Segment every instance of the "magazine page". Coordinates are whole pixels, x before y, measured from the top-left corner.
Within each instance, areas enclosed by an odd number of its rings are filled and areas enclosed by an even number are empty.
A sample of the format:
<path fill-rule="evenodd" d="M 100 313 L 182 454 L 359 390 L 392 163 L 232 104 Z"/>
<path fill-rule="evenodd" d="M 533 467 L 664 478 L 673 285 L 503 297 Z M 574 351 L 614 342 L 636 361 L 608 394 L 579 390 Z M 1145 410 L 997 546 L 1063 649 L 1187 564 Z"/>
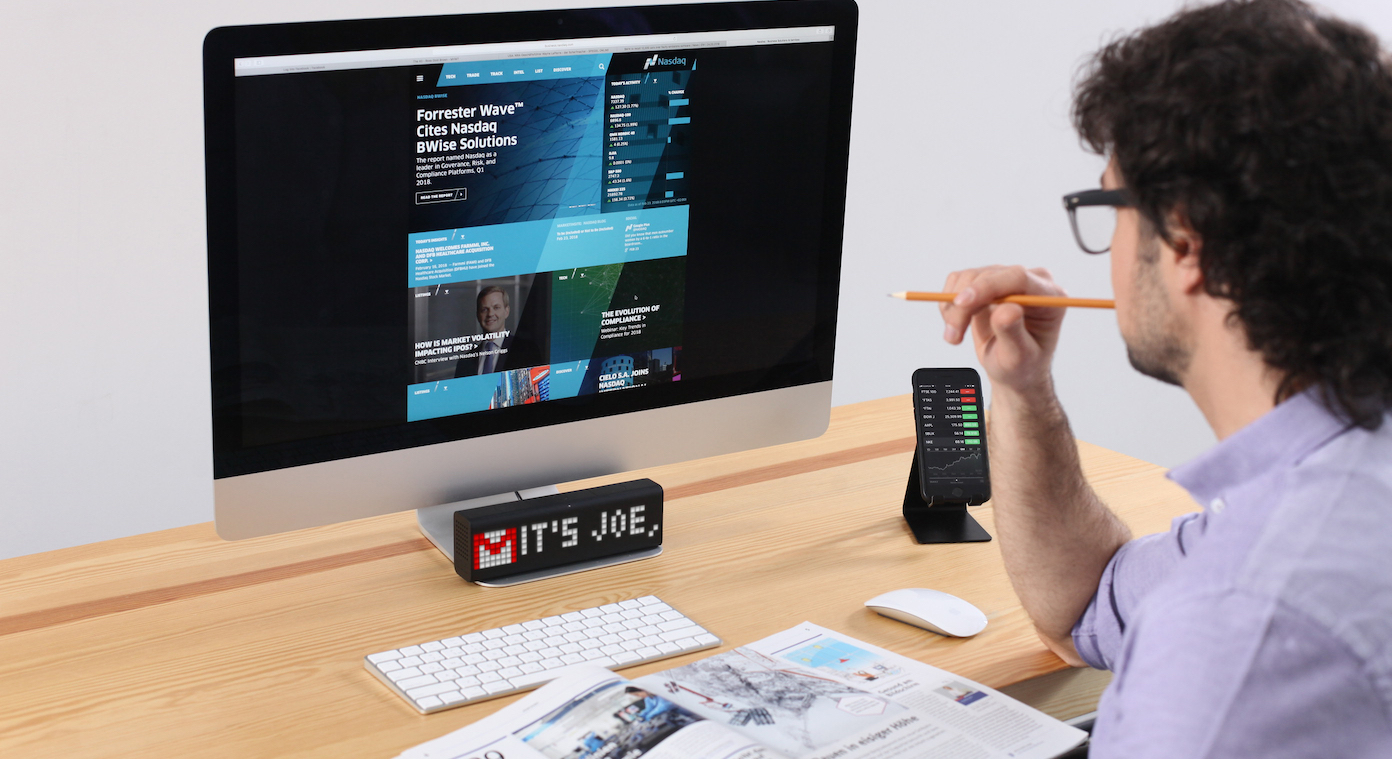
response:
<path fill-rule="evenodd" d="M 1005 757 L 1016 759 L 1050 759 L 1082 743 L 1086 734 L 986 686 L 932 666 L 806 622 L 798 626 L 746 646 L 749 651 L 778 662 L 780 667 L 789 664 L 891 700 L 906 708 L 910 717 L 919 717 L 927 731 L 902 729 L 867 742 L 863 736 L 854 736 L 803 755 L 808 759 L 833 759 L 837 757 L 909 757 L 949 756 L 958 759 Z M 901 750 L 900 746 L 912 746 L 912 751 Z"/>
<path fill-rule="evenodd" d="M 550 683 L 529 696 L 480 721 L 403 753 L 401 759 L 639 759 L 789 759 L 753 740 L 631 683 L 603 668 L 576 668 L 569 674 Z"/>
<path fill-rule="evenodd" d="M 772 657 L 746 647 L 719 654 L 685 666 L 635 679 L 632 685 L 660 695 L 713 723 L 721 723 L 783 754 L 795 757 L 833 755 L 823 749 L 848 744 L 854 746 L 855 756 L 876 759 L 923 756 L 923 750 L 931 744 L 938 728 L 893 699 L 873 692 L 860 685 L 810 669 L 794 661 Z"/>

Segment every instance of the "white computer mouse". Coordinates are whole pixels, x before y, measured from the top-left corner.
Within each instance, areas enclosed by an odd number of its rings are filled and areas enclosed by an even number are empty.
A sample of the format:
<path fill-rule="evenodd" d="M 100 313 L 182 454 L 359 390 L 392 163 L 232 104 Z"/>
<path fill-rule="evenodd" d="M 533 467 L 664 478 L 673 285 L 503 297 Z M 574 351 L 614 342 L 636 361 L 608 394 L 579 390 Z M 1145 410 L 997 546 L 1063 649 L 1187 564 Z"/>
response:
<path fill-rule="evenodd" d="M 987 619 L 984 613 L 970 603 L 944 592 L 922 588 L 907 588 L 888 592 L 868 600 L 865 605 L 882 615 L 947 636 L 956 637 L 970 637 L 982 631 L 987 626 Z"/>

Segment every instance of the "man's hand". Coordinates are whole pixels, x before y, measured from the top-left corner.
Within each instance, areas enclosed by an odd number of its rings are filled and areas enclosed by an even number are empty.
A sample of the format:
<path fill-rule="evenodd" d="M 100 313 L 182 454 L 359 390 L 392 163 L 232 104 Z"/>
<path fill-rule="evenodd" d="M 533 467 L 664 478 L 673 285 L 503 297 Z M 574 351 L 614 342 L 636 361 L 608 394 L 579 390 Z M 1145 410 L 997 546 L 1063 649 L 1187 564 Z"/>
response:
<path fill-rule="evenodd" d="M 947 277 L 946 291 L 960 293 L 955 301 L 940 308 L 946 324 L 944 337 L 951 344 L 960 344 L 968 328 L 972 331 L 977 355 L 992 382 L 991 411 L 987 431 L 992 453 L 992 502 L 1005 566 L 1019 598 L 1047 646 L 1070 664 L 1083 665 L 1070 634 L 1098 587 L 1102 572 L 1114 552 L 1131 537 L 1129 531 L 1100 501 L 1082 476 L 1076 445 L 1052 385 L 1051 364 L 1065 309 L 995 304 L 995 300 L 1013 294 L 1065 295 L 1045 269 L 992 266 L 955 272 Z"/>
<path fill-rule="evenodd" d="M 996 387 L 1028 395 L 1049 387 L 1050 366 L 1066 308 L 1026 308 L 1016 304 L 994 304 L 995 300 L 1012 294 L 1067 295 L 1044 268 L 1026 269 L 1021 266 L 989 266 L 954 272 L 947 277 L 945 292 L 958 292 L 956 301 L 939 306 L 945 322 L 944 340 L 952 344 L 959 344 L 970 326 L 978 358 Z"/>

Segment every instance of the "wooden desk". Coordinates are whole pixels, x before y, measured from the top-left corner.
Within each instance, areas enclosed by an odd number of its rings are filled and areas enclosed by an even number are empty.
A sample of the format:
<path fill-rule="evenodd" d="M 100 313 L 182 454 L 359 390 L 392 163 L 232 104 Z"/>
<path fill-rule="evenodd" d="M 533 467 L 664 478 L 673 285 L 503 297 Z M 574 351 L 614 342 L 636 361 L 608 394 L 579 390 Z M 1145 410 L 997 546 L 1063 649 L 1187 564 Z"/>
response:
<path fill-rule="evenodd" d="M 417 531 L 408 513 L 234 543 L 223 542 L 204 524 L 0 562 L 0 756 L 386 757 L 491 713 L 517 696 L 421 717 L 364 670 L 360 659 L 365 653 L 649 594 L 663 598 L 736 646 L 808 620 L 998 687 L 1030 689 L 1029 681 L 1067 668 L 1039 643 L 1006 578 L 997 543 L 916 546 L 899 515 L 913 445 L 908 395 L 835 409 L 830 432 L 816 440 L 644 471 L 667 488 L 665 554 L 656 559 L 505 589 L 467 585 Z M 1088 479 L 1139 534 L 1166 529 L 1171 518 L 1195 506 L 1155 465 L 1080 443 Z M 892 588 L 933 587 L 964 597 L 986 611 L 991 625 L 973 640 L 945 639 L 875 615 L 863 607 L 864 600 Z M 632 675 L 677 666 L 711 651 L 627 670 Z M 989 504 L 972 512 L 990 532 L 996 531 Z M 631 474 L 575 486 L 632 478 Z"/>

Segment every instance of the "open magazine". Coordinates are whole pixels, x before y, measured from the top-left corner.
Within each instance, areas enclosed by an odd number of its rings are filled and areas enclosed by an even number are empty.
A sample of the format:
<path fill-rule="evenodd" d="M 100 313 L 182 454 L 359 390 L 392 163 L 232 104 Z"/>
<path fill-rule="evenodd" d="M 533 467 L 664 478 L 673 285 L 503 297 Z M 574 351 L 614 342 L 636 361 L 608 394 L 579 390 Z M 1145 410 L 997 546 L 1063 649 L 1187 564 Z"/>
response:
<path fill-rule="evenodd" d="M 949 673 L 806 622 L 757 642 L 685 666 L 629 680 L 599 667 L 578 667 L 525 698 L 476 723 L 402 753 L 401 759 L 791 759 L 995 759 L 1050 759 L 1079 745 L 1087 735 L 992 689 Z"/>

